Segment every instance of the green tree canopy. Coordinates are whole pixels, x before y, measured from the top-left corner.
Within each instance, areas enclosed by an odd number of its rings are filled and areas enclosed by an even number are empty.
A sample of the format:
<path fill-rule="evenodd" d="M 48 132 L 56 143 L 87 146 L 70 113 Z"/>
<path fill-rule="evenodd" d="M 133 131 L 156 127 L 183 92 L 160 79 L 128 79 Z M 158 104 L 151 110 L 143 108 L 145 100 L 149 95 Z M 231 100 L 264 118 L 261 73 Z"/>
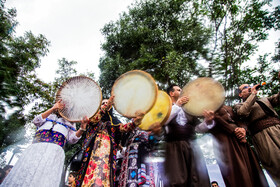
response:
<path fill-rule="evenodd" d="M 17 136 L 13 133 L 15 129 L 21 129 L 25 123 L 25 119 L 23 113 L 24 107 L 39 97 L 44 94 L 41 89 L 44 85 L 35 75 L 34 70 L 40 66 L 40 57 L 47 55 L 49 42 L 43 35 L 34 36 L 31 32 L 26 32 L 23 36 L 17 37 L 13 36 L 17 23 L 15 19 L 16 15 L 16 9 L 6 9 L 4 5 L 5 2 L 1 0 L 0 3 L 0 48 L 0 113 L 1 111 L 0 120 L 0 152 L 4 148 L 20 140 L 23 136 Z M 17 138 L 10 138 L 15 137 Z"/>
<path fill-rule="evenodd" d="M 204 1 L 192 0 L 180 0 L 176 1 L 168 0 L 140 0 L 132 5 L 129 9 L 128 13 L 123 13 L 120 17 L 118 21 L 108 23 L 103 27 L 102 32 L 105 37 L 105 41 L 101 47 L 106 53 L 100 60 L 99 66 L 101 73 L 99 80 L 105 94 L 109 94 L 111 88 L 115 80 L 122 74 L 130 70 L 137 69 L 145 70 L 153 76 L 162 89 L 165 85 L 174 82 L 182 86 L 190 80 L 200 76 L 209 76 L 221 81 L 228 93 L 229 100 L 236 99 L 235 91 L 246 75 L 251 80 L 257 78 L 256 69 L 245 65 L 257 51 L 259 42 L 266 40 L 270 29 L 279 29 L 279 6 L 272 9 L 266 8 L 270 6 L 271 1 L 247 0 L 229 0 L 225 1 L 217 0 Z"/>
<path fill-rule="evenodd" d="M 127 71 L 135 69 L 145 70 L 154 76 L 156 80 L 163 84 L 174 82 L 182 84 L 188 81 L 191 75 L 200 75 L 197 63 L 200 58 L 205 58 L 207 53 L 206 45 L 208 44 L 210 36 L 210 31 L 207 27 L 203 26 L 203 20 L 201 19 L 198 1 L 187 1 L 181 0 L 177 1 L 167 0 L 150 0 L 137 2 L 130 8 L 128 13 L 123 13 L 118 21 L 106 24 L 102 30 L 106 40 L 101 48 L 106 52 L 105 56 L 101 58 L 99 66 L 101 72 L 100 79 L 100 84 L 108 93 L 114 82 L 119 76 Z"/>

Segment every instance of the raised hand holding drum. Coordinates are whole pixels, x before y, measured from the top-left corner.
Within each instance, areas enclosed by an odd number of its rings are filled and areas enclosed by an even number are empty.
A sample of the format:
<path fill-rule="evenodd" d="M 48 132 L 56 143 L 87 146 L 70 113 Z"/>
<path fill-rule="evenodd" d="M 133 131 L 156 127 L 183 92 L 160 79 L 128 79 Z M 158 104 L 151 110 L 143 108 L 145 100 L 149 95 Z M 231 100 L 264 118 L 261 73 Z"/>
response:
<path fill-rule="evenodd" d="M 115 82 L 113 86 L 111 95 L 115 95 L 114 102 L 114 106 L 115 110 L 119 112 L 120 114 L 129 118 L 136 117 L 136 112 L 147 113 L 151 109 L 155 102 L 157 97 L 158 89 L 156 84 L 153 78 L 149 73 L 139 70 L 134 70 L 125 73 L 120 76 Z"/>
<path fill-rule="evenodd" d="M 215 111 L 220 108 L 223 103 L 224 103 L 225 97 L 225 91 L 222 85 L 217 81 L 212 78 L 208 77 L 202 77 L 190 82 L 185 86 L 183 87 L 182 91 L 181 96 L 187 96 L 189 97 L 189 101 L 184 105 L 183 106 L 184 111 L 194 116 L 202 116 L 205 109 L 206 110 L 210 110 Z"/>
<path fill-rule="evenodd" d="M 59 110 L 60 115 L 69 121 L 74 122 L 79 122 L 85 115 L 89 118 L 95 115 L 99 109 L 101 105 L 102 97 L 102 93 L 100 88 L 96 82 L 88 77 L 84 76 L 77 76 L 69 79 L 63 83 L 57 92 L 56 97 L 56 101 L 61 99 L 65 106 L 62 110 Z"/>

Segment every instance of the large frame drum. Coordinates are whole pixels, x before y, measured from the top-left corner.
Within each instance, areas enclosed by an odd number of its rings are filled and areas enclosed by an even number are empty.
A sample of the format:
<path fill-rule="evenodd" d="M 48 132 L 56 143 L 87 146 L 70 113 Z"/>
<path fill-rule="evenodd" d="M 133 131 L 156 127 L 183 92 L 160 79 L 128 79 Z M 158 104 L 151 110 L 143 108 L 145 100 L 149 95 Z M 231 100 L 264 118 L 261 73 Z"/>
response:
<path fill-rule="evenodd" d="M 140 125 L 138 126 L 143 130 L 148 130 L 146 131 L 152 130 L 153 126 L 153 124 L 158 123 L 160 123 L 161 126 L 166 122 L 169 117 L 170 113 L 171 113 L 172 103 L 171 99 L 167 93 L 161 90 L 158 91 L 158 96 L 156 102 L 150 111 L 144 116 Z"/>
<path fill-rule="evenodd" d="M 77 122 L 81 121 L 84 116 L 90 118 L 94 116 L 100 108 L 102 100 L 102 93 L 100 88 L 96 82 L 90 78 L 85 76 L 77 76 L 69 79 L 63 83 L 57 92 L 56 97 L 56 101 L 61 99 L 65 106 L 62 110 L 59 110 L 60 115 L 69 121 L 73 122 Z"/>
<path fill-rule="evenodd" d="M 225 91 L 222 85 L 217 81 L 212 78 L 208 77 L 200 77 L 202 78 L 198 78 L 195 80 L 190 82 L 185 86 L 183 88 L 181 94 L 181 96 L 187 96 L 189 97 L 189 101 L 184 105 L 183 106 L 184 111 L 191 115 L 196 116 L 202 116 L 205 109 L 206 110 L 210 110 L 215 111 L 221 107 L 224 102 L 225 98 Z"/>
<path fill-rule="evenodd" d="M 120 76 L 115 82 L 112 88 L 111 95 L 115 95 L 114 102 L 114 107 L 117 112 L 124 116 L 129 118 L 136 117 L 136 112 L 147 113 L 153 106 L 157 98 L 158 90 L 157 86 L 153 78 L 149 73 L 139 70 L 134 70 L 125 73 Z"/>

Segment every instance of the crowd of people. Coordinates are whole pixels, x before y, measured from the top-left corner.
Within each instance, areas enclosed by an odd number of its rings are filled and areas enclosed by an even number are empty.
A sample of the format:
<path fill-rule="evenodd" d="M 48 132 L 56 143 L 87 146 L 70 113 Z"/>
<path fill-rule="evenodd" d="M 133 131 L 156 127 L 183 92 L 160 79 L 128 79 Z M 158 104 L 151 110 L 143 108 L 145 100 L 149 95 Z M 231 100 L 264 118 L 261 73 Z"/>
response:
<path fill-rule="evenodd" d="M 63 118 L 57 111 L 65 106 L 60 99 L 54 106 L 45 112 L 35 117 L 33 122 L 38 128 L 33 142 L 26 150 L 8 174 L 1 172 L 1 179 L 5 177 L 0 186 L 48 186 L 52 187 L 56 186 L 83 187 L 93 186 L 97 187 L 106 186 L 132 187 L 141 186 L 159 186 L 184 187 L 189 186 L 196 187 L 219 186 L 216 181 L 210 181 L 205 162 L 201 151 L 195 140 L 197 133 L 209 133 L 213 135 L 214 153 L 226 186 L 235 187 L 239 186 L 254 187 L 258 186 L 263 187 L 269 186 L 262 168 L 264 168 L 272 179 L 276 186 L 280 186 L 280 122 L 279 117 L 274 107 L 280 106 L 280 93 L 268 97 L 258 98 L 259 85 L 251 86 L 243 83 L 238 89 L 241 102 L 233 106 L 222 105 L 217 111 L 205 110 L 202 120 L 185 112 L 181 106 L 189 102 L 189 97 L 181 95 L 181 88 L 174 83 L 168 87 L 167 92 L 172 102 L 171 112 L 165 124 L 153 124 L 155 128 L 150 131 L 143 131 L 139 127 L 144 114 L 138 111 L 129 123 L 124 124 L 115 116 L 113 110 L 114 96 L 103 100 L 98 113 L 91 118 L 85 116 L 80 122 L 80 128 L 76 130 L 76 125 Z M 85 132 L 85 139 L 82 146 L 85 146 L 81 167 L 76 171 L 69 174 L 67 185 L 62 176 L 65 155 L 63 149 L 66 143 L 77 143 L 81 137 Z M 155 145 L 161 140 L 165 140 L 165 152 L 163 168 L 155 163 L 151 159 Z M 122 159 L 117 158 L 117 152 L 122 152 Z M 248 143 L 248 136 L 252 143 L 254 148 Z"/>

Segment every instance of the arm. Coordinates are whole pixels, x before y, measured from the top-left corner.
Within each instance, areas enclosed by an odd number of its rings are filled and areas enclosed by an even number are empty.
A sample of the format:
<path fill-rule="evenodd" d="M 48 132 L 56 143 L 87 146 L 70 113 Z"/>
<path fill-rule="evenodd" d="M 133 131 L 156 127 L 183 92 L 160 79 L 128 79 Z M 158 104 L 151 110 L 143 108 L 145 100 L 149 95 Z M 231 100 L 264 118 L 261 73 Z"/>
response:
<path fill-rule="evenodd" d="M 138 112 L 136 112 L 136 117 L 132 119 L 132 122 L 126 124 L 122 124 L 121 122 L 120 126 L 120 128 L 119 126 L 121 132 L 128 132 L 133 130 L 138 126 L 140 125 L 144 116 L 144 113 Z"/>
<path fill-rule="evenodd" d="M 89 122 L 89 118 L 85 116 L 81 121 L 81 125 L 79 130 L 76 132 L 76 136 L 79 138 L 80 138 L 84 131 L 85 133 L 86 129 L 86 128 Z"/>
<path fill-rule="evenodd" d="M 85 133 L 86 129 L 86 128 L 88 124 L 89 120 L 90 119 L 85 116 L 81 121 L 81 125 L 79 130 L 75 131 L 71 130 L 69 130 L 69 134 L 68 141 L 70 144 L 74 144 L 78 142 L 80 139 L 84 131 Z M 76 128 L 76 126 L 74 123 L 74 127 Z"/>
<path fill-rule="evenodd" d="M 176 104 L 173 104 L 172 107 L 170 115 L 167 121 L 166 121 L 164 125 L 167 125 L 176 115 L 177 117 L 177 115 L 181 109 L 182 105 L 186 104 L 189 100 L 188 96 L 182 96 L 184 97 L 180 97 L 176 102 Z"/>
<path fill-rule="evenodd" d="M 56 110 L 59 109 L 63 109 L 65 105 L 62 103 L 62 100 L 60 100 L 56 103 L 55 103 L 53 107 L 41 114 L 42 118 L 45 119 L 46 118 Z"/>
<path fill-rule="evenodd" d="M 245 117 L 249 116 L 250 113 L 252 109 L 252 107 L 254 104 L 257 98 L 256 94 L 252 93 L 246 100 L 245 102 L 235 105 L 234 108 L 237 114 L 237 115 L 242 116 L 247 116 Z"/>
<path fill-rule="evenodd" d="M 171 112 L 168 119 L 165 123 L 166 126 L 179 112 L 181 107 L 177 106 L 179 105 L 173 104 L 172 107 Z"/>
<path fill-rule="evenodd" d="M 204 121 L 196 126 L 195 129 L 196 132 L 203 133 L 207 132 L 208 130 L 213 128 L 215 125 L 215 121 L 213 120 L 214 118 L 214 113 L 213 111 L 209 111 L 205 110 L 203 113 L 204 119 Z"/>
<path fill-rule="evenodd" d="M 267 98 L 273 107 L 276 107 L 280 105 L 280 92 L 279 90 L 278 94 L 273 95 Z"/>

